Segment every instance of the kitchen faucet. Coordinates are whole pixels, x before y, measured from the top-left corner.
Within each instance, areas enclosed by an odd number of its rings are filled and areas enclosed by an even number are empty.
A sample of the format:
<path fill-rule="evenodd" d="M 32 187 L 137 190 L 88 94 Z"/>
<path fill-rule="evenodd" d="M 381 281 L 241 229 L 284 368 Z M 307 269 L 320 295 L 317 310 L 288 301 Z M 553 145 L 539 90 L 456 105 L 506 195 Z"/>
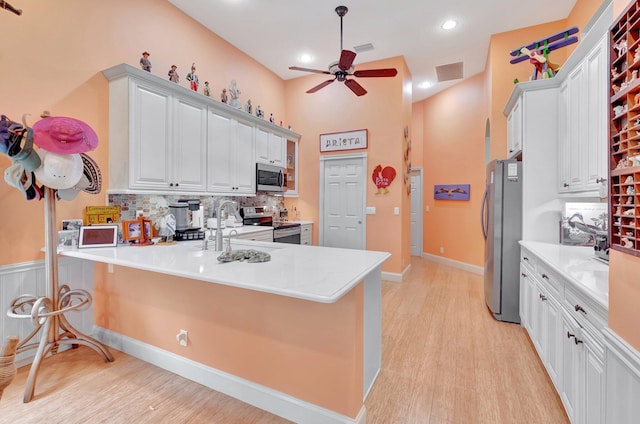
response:
<path fill-rule="evenodd" d="M 230 200 L 224 200 L 218 205 L 217 214 L 217 224 L 215 241 L 216 245 L 216 251 L 223 251 L 222 232 L 221 226 L 222 218 L 222 211 L 225 206 L 229 204 L 234 209 L 234 213 L 237 213 L 236 209 L 237 205 L 237 202 Z"/>

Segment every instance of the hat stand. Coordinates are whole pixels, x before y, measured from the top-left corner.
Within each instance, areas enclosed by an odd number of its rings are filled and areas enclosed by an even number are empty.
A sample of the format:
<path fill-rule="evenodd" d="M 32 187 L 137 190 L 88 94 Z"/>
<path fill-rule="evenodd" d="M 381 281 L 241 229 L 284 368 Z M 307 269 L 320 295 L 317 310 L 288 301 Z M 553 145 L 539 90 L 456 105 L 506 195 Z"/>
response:
<path fill-rule="evenodd" d="M 45 186 L 44 191 L 45 215 L 45 273 L 48 291 L 48 296 L 38 297 L 31 295 L 23 295 L 13 301 L 7 315 L 14 318 L 31 318 L 35 327 L 31 334 L 18 344 L 17 354 L 37 347 L 36 355 L 33 360 L 26 384 L 23 402 L 27 403 L 33 399 L 37 374 L 42 361 L 48 354 L 56 354 L 60 345 L 72 345 L 75 349 L 79 345 L 84 345 L 90 347 L 103 357 L 105 363 L 115 360 L 107 347 L 97 340 L 80 332 L 71 325 L 64 315 L 68 312 L 85 310 L 92 304 L 92 298 L 89 292 L 80 289 L 72 290 L 66 285 L 59 286 L 58 281 L 56 214 L 56 195 L 54 189 Z M 27 343 L 42 330 L 40 342 Z"/>

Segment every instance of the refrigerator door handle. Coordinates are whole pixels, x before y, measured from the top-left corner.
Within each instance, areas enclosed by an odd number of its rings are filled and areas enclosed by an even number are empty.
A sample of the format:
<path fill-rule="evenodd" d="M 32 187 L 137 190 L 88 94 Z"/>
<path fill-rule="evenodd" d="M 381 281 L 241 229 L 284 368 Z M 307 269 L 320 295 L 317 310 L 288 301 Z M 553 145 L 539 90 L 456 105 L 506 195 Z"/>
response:
<path fill-rule="evenodd" d="M 481 210 L 481 224 L 483 236 L 486 241 L 487 239 L 487 230 L 488 222 L 486 223 L 487 225 L 485 225 L 485 221 L 487 221 L 488 217 L 485 218 L 485 206 L 487 202 L 488 198 L 488 193 L 489 187 L 487 187 L 484 193 L 482 201 Z"/>

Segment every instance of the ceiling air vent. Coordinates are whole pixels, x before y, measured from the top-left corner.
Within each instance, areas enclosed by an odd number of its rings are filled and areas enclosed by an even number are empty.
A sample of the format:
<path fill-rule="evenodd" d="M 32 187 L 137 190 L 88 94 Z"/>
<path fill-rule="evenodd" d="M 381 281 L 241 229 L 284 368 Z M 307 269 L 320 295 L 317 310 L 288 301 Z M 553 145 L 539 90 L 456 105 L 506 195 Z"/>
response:
<path fill-rule="evenodd" d="M 364 44 L 357 46 L 354 47 L 354 51 L 357 53 L 360 53 L 370 51 L 374 49 L 374 47 L 371 43 L 367 43 L 365 44 Z"/>
<path fill-rule="evenodd" d="M 437 76 L 437 81 L 441 82 L 463 78 L 463 62 L 458 62 L 445 65 L 437 66 L 435 67 Z"/>

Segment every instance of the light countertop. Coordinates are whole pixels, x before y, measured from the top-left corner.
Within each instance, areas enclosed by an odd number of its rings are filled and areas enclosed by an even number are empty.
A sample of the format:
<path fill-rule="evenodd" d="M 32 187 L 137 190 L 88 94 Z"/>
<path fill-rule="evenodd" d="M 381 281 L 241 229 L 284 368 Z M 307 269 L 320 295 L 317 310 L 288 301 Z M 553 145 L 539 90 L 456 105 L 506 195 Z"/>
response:
<path fill-rule="evenodd" d="M 60 249 L 59 254 L 66 256 L 167 274 L 187 278 L 325 303 L 334 303 L 360 282 L 367 275 L 390 257 L 390 253 L 384 252 L 275 243 L 232 239 L 232 249 L 254 249 L 269 253 L 272 260 L 262 263 L 233 262 L 221 263 L 216 260 L 220 252 L 210 249 L 216 244 L 209 242 L 210 250 L 202 250 L 202 240 L 179 242 L 173 245 L 133 246 L 123 246 L 103 248 L 75 249 Z"/>
<path fill-rule="evenodd" d="M 609 266 L 595 258 L 594 247 L 582 246 L 571 246 L 548 243 L 525 241 L 521 241 L 520 244 L 542 259 L 551 267 L 567 279 L 574 287 L 587 295 L 608 311 Z"/>

